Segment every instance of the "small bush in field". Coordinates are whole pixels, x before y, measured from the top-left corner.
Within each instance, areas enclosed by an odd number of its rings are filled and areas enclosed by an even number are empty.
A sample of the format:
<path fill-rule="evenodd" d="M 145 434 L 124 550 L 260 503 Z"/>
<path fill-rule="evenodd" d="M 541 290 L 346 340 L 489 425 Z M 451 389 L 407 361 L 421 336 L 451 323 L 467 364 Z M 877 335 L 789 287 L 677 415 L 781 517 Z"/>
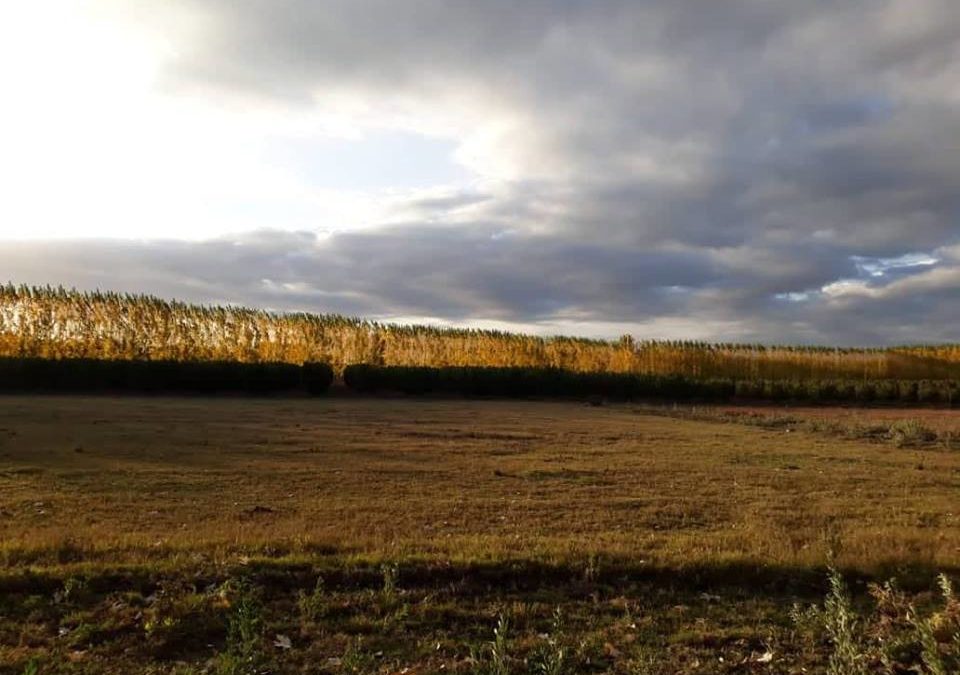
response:
<path fill-rule="evenodd" d="M 863 652 L 859 621 L 847 594 L 845 585 L 839 574 L 834 569 L 830 576 L 830 591 L 825 601 L 822 615 L 825 628 L 833 646 L 833 651 L 828 664 L 828 675 L 860 675 L 866 673 L 866 658 Z"/>
<path fill-rule="evenodd" d="M 917 420 L 904 420 L 893 423 L 890 427 L 889 436 L 898 447 L 906 447 L 930 443 L 938 439 L 937 432 L 927 427 Z"/>

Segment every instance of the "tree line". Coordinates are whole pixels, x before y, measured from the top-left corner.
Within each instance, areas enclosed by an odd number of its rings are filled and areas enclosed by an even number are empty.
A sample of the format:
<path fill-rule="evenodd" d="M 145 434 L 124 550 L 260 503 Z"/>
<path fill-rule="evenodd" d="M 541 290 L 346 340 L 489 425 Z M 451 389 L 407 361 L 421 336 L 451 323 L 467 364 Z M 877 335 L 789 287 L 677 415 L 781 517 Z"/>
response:
<path fill-rule="evenodd" d="M 262 363 L 330 363 L 339 374 L 350 364 L 382 366 L 534 368 L 590 373 L 618 373 L 745 381 L 960 380 L 960 345 L 920 345 L 883 348 L 851 348 L 643 340 L 625 336 L 616 340 L 534 336 L 498 331 L 391 324 L 332 314 L 280 313 L 241 307 L 197 305 L 146 296 L 106 292 L 83 292 L 61 288 L 0 285 L 0 356 L 20 358 Z"/>

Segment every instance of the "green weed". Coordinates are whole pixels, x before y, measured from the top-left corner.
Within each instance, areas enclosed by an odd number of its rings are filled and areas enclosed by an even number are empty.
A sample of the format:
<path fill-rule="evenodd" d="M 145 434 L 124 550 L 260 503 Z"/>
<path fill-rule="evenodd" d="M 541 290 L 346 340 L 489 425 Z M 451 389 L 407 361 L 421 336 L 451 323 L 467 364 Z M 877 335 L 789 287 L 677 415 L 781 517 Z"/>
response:
<path fill-rule="evenodd" d="M 246 675 L 255 673 L 265 658 L 261 650 L 263 621 L 262 616 L 262 608 L 251 587 L 247 582 L 241 581 L 235 587 L 235 597 L 228 623 L 227 646 L 226 650 L 218 659 L 218 675 Z"/>
<path fill-rule="evenodd" d="M 539 675 L 563 675 L 569 671 L 569 661 L 564 641 L 563 618 L 561 608 L 557 607 L 554 612 L 551 631 L 546 637 L 544 641 L 530 659 L 530 663 L 532 672 Z"/>
<path fill-rule="evenodd" d="M 509 619 L 502 613 L 499 617 L 497 625 L 494 629 L 494 639 L 486 645 L 485 651 L 478 653 L 472 650 L 471 659 L 474 665 L 473 671 L 475 675 L 510 675 L 509 634 Z"/>
<path fill-rule="evenodd" d="M 824 627 L 833 647 L 833 652 L 830 657 L 827 671 L 828 675 L 865 675 L 866 669 L 858 616 L 853 608 L 842 577 L 836 569 L 831 569 L 829 578 L 830 590 L 825 601 L 822 616 Z"/>
<path fill-rule="evenodd" d="M 325 615 L 328 607 L 328 599 L 323 576 L 318 576 L 316 583 L 313 590 L 309 594 L 302 590 L 298 593 L 298 606 L 303 617 L 310 621 L 317 621 Z"/>
<path fill-rule="evenodd" d="M 357 675 L 373 672 L 375 668 L 375 657 L 363 649 L 362 639 L 358 637 L 352 642 L 348 646 L 340 660 L 340 666 L 341 672 Z"/>
<path fill-rule="evenodd" d="M 397 593 L 397 585 L 399 574 L 399 568 L 397 564 L 393 563 L 383 563 L 380 568 L 383 580 L 381 592 L 383 599 L 389 602 L 395 600 Z"/>

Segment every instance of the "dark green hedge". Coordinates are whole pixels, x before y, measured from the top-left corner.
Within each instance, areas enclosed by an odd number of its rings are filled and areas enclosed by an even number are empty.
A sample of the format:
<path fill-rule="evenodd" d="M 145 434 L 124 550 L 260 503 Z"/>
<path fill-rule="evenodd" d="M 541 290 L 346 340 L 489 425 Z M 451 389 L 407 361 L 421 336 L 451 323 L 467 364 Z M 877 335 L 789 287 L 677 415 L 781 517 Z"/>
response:
<path fill-rule="evenodd" d="M 361 364 L 346 367 L 343 380 L 348 387 L 361 392 L 395 391 L 413 395 L 432 393 L 470 396 L 587 398 L 598 397 L 620 400 L 654 399 L 676 401 L 726 402 L 735 400 L 745 402 L 760 401 L 829 404 L 833 403 L 950 404 L 960 400 L 960 382 L 943 380 L 903 381 L 891 380 L 869 381 L 829 380 L 792 381 L 780 380 L 699 380 L 677 376 L 656 376 L 610 373 L 585 373 L 554 369 L 462 367 L 389 367 Z"/>
<path fill-rule="evenodd" d="M 741 380 L 735 384 L 736 398 L 744 400 L 755 400 L 818 403 L 909 404 L 926 404 L 953 405 L 960 401 L 960 382 L 952 380 L 874 380 L 870 381 L 856 380 L 811 380 L 807 381 Z"/>
<path fill-rule="evenodd" d="M 328 363 L 312 362 L 308 362 L 303 364 L 301 371 L 302 383 L 307 392 L 315 395 L 324 393 L 328 390 L 332 383 L 334 378 L 334 372 L 332 367 Z"/>
<path fill-rule="evenodd" d="M 886 404 L 926 404 L 951 405 L 960 400 L 960 382 L 948 380 L 899 381 L 895 380 L 700 380 L 678 376 L 659 376 L 616 373 L 593 373 L 537 368 L 372 366 L 363 364 L 348 366 L 343 373 L 346 386 L 361 392 L 395 391 L 414 395 L 431 393 L 452 395 L 533 398 L 604 398 L 614 400 L 654 400 L 715 402 L 760 401 L 823 404 L 841 403 Z M 282 363 L 197 362 L 75 359 L 0 358 L 0 391 L 82 392 L 87 391 L 188 392 L 202 393 L 237 392 L 256 394 L 301 390 L 315 396 L 327 392 L 335 376 L 329 364 L 310 362 L 300 366 Z"/>
<path fill-rule="evenodd" d="M 311 363 L 301 366 L 283 363 L 245 363 L 221 361 L 160 361 L 72 359 L 0 358 L 0 391 L 37 391 L 60 392 L 112 391 L 214 393 L 221 392 L 239 392 L 255 394 L 300 390 L 305 390 L 312 394 L 319 394 L 326 391 L 333 379 L 333 371 L 327 364 Z"/>
<path fill-rule="evenodd" d="M 734 393 L 733 382 L 723 380 L 693 380 L 676 376 L 665 377 L 612 373 L 590 373 L 553 369 L 477 367 L 382 367 L 362 364 L 349 366 L 344 371 L 345 385 L 362 392 L 397 391 L 409 394 L 439 393 L 472 396 L 584 398 L 594 396 L 613 399 L 667 398 L 673 400 L 699 400 L 720 401 L 729 399 Z"/>

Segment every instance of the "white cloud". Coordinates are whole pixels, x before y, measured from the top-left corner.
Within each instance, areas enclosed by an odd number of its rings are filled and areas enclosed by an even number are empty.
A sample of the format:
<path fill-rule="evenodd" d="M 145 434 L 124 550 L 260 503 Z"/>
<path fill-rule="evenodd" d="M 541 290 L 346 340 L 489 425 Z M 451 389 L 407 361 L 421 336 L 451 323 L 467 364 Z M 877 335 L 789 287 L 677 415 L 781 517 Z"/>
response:
<path fill-rule="evenodd" d="M 862 280 L 841 280 L 824 286 L 822 290 L 829 298 L 841 299 L 853 297 L 862 297 L 877 300 L 903 298 L 925 293 L 949 291 L 955 289 L 960 289 L 960 267 L 940 267 L 901 278 L 884 285 L 874 285 Z"/>

